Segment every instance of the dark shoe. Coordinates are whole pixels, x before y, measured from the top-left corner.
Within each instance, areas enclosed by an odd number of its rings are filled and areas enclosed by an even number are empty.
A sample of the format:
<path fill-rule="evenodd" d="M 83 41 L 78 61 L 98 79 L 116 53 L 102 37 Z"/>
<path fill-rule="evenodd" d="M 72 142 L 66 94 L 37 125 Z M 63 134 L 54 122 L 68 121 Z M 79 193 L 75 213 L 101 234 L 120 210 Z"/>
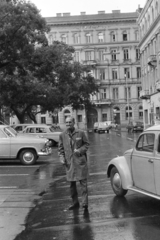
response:
<path fill-rule="evenodd" d="M 72 205 L 67 209 L 69 210 L 73 210 L 79 208 L 79 203 L 77 203 Z"/>
<path fill-rule="evenodd" d="M 88 211 L 88 205 L 83 205 L 84 211 Z"/>

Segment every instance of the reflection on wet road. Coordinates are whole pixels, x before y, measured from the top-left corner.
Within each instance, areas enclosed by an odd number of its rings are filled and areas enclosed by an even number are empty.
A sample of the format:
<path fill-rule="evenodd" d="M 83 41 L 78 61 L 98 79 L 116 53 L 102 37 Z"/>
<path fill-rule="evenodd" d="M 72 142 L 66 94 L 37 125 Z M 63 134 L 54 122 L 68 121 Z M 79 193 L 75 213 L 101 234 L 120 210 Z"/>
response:
<path fill-rule="evenodd" d="M 122 154 L 128 149 L 133 147 L 135 143 L 127 139 L 128 135 L 126 132 L 121 136 L 117 136 L 117 133 L 103 134 L 99 134 L 89 133 L 90 146 L 89 155 L 90 176 L 88 181 L 89 197 L 89 212 L 84 212 L 81 208 L 75 211 L 67 211 L 68 207 L 70 204 L 69 185 L 64 176 L 64 168 L 59 164 L 56 151 L 54 153 L 54 158 L 57 159 L 54 163 L 54 169 L 51 164 L 46 167 L 50 173 L 52 180 L 42 197 L 28 217 L 27 221 L 26 230 L 19 235 L 15 240 L 35 240 L 39 239 L 44 240 L 51 240 L 55 239 L 64 240 L 152 240 L 159 240 L 160 232 L 160 201 L 136 193 L 130 192 L 123 198 L 116 197 L 111 188 L 109 179 L 106 178 L 106 167 L 109 160 L 114 157 Z M 40 176 L 45 178 L 45 168 L 44 169 Z"/>

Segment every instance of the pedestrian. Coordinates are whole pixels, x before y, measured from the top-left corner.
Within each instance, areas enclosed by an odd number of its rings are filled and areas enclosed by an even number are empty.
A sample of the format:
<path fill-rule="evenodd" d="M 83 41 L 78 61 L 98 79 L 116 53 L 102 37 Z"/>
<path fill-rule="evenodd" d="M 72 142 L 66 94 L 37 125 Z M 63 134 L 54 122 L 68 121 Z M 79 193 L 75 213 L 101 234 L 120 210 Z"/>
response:
<path fill-rule="evenodd" d="M 72 204 L 69 208 L 69 210 L 73 210 L 77 208 L 79 208 L 80 204 L 79 203 L 76 182 L 79 181 L 81 187 L 82 197 L 82 206 L 86 212 L 88 209 L 88 195 L 87 182 L 88 174 L 87 155 L 86 153 L 88 149 L 89 145 L 88 139 L 87 138 L 83 130 L 75 129 L 74 124 L 75 126 L 75 121 L 73 117 L 67 117 L 66 120 L 66 130 L 65 130 L 60 134 L 59 138 L 58 153 L 60 160 L 61 163 L 65 165 L 67 181 L 71 182 L 70 183 L 70 192 L 72 200 Z"/>

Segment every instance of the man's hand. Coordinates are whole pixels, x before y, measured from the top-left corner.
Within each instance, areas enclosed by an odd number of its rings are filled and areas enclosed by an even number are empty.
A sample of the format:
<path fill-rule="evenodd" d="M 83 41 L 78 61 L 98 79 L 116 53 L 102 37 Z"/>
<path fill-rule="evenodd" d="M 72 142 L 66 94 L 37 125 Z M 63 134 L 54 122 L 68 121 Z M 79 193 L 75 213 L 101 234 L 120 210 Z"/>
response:
<path fill-rule="evenodd" d="M 65 160 L 63 156 L 60 156 L 59 158 L 61 163 L 64 165 L 65 165 Z"/>
<path fill-rule="evenodd" d="M 76 150 L 75 148 L 74 153 L 77 157 L 80 157 L 81 155 L 80 151 L 77 149 Z"/>

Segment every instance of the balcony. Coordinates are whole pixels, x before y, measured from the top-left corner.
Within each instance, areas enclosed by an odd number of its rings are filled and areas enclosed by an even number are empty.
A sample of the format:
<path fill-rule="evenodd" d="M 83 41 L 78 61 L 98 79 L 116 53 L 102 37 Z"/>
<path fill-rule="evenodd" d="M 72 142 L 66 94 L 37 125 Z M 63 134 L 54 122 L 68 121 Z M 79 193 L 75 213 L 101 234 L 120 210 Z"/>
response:
<path fill-rule="evenodd" d="M 150 55 L 148 58 L 148 62 L 147 60 L 148 65 L 152 67 L 156 67 L 157 65 L 157 60 L 156 55 Z"/>
<path fill-rule="evenodd" d="M 159 93 L 160 91 L 160 80 L 156 81 L 156 89 Z"/>
<path fill-rule="evenodd" d="M 92 100 L 90 101 L 96 105 L 96 106 L 107 105 L 111 105 L 112 101 L 111 103 L 111 99 L 101 99 L 97 100 Z"/>
<path fill-rule="evenodd" d="M 113 60 L 112 58 L 111 63 L 111 64 L 115 64 L 115 65 L 119 64 L 119 60 Z"/>
<path fill-rule="evenodd" d="M 145 100 L 150 99 L 149 90 L 144 90 L 140 91 L 140 98 Z"/>
<path fill-rule="evenodd" d="M 123 59 L 123 63 L 131 63 L 131 59 Z"/>
<path fill-rule="evenodd" d="M 83 60 L 83 65 L 92 66 L 93 66 L 97 65 L 97 61 L 93 60 L 85 60 L 84 62 Z"/>

